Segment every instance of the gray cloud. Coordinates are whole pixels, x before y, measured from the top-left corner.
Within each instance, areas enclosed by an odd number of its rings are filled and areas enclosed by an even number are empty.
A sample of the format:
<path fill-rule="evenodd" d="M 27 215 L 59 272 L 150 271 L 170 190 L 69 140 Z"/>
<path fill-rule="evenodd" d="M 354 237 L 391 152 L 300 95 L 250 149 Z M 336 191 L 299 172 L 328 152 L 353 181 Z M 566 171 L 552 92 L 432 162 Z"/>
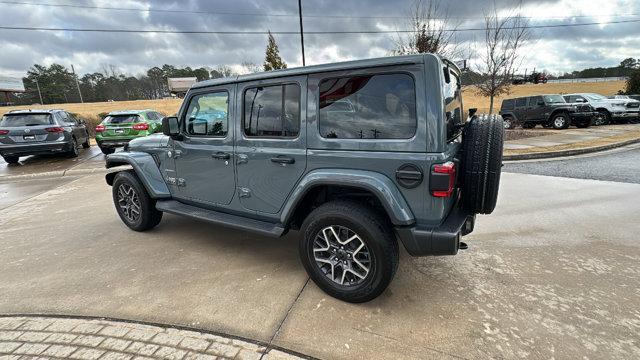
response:
<path fill-rule="evenodd" d="M 68 66 L 73 63 L 81 73 L 99 71 L 102 64 L 112 64 L 127 73 L 139 73 L 150 67 L 167 63 L 182 66 L 203 66 L 214 67 L 220 64 L 232 65 L 247 61 L 259 64 L 263 61 L 266 35 L 214 35 L 44 32 L 9 30 L 0 30 L 0 74 L 22 75 L 35 63 L 58 62 Z M 298 31 L 298 17 L 274 17 L 102 10 L 0 4 L 0 23 L 7 26 L 61 27 L 84 28 L 195 30 L 222 31 Z M 640 29 L 640 22 L 605 26 L 571 27 L 534 30 L 534 40 L 522 66 L 561 72 L 589 66 L 613 66 L 627 56 L 640 57 L 636 44 Z M 385 55 L 393 49 L 395 34 L 359 34 L 309 35 L 304 37 L 308 64 Z M 297 1 L 272 1 L 242 0 L 231 2 L 200 0 L 179 1 L 171 0 L 152 1 L 130 0 L 114 3 L 108 6 L 225 12 L 297 14 Z M 310 15 L 371 16 L 405 16 L 412 0 L 369 0 L 364 7 L 363 2 L 330 0 L 303 1 L 304 13 Z M 528 0 L 523 2 L 527 16 L 534 16 L 549 8 L 555 9 L 554 13 L 531 19 L 534 25 L 597 21 L 601 18 L 584 17 L 569 19 L 558 19 L 549 17 L 584 15 L 583 8 L 589 8 L 594 15 L 593 0 L 572 1 L 568 0 Z M 405 27 L 404 19 L 344 18 L 325 18 L 309 17 L 304 19 L 306 31 L 396 29 Z M 492 6 L 493 0 L 442 1 L 452 17 L 460 18 L 462 28 L 482 26 L 482 14 Z M 295 35 L 276 35 L 283 58 L 291 65 L 301 65 L 299 37 Z M 616 15 L 640 13 L 640 3 L 632 0 L 613 0 Z M 473 54 L 473 41 L 482 39 L 482 32 L 462 32 L 456 38 Z M 513 6 L 514 1 L 498 0 L 498 8 Z M 83 4 L 106 6 L 106 2 L 94 0 Z M 608 18 L 612 20 L 638 19 L 638 16 Z M 475 44 L 476 52 L 482 44 Z"/>

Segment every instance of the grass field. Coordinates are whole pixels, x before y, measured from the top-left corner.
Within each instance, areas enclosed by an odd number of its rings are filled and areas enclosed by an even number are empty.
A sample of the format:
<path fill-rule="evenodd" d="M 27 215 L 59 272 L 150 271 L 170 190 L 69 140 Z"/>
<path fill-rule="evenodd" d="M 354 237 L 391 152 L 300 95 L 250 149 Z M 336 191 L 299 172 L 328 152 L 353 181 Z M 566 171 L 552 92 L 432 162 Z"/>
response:
<path fill-rule="evenodd" d="M 60 108 L 79 115 L 84 118 L 91 124 L 96 124 L 99 120 L 98 114 L 118 110 L 144 109 L 149 108 L 168 115 L 176 114 L 182 102 L 182 99 L 163 99 L 161 100 L 148 100 L 90 103 L 55 104 L 39 106 L 0 107 L 0 115 L 14 109 L 45 108 Z M 586 92 L 592 92 L 610 96 L 625 87 L 624 81 L 613 81 L 611 82 L 575 83 L 533 84 L 520 85 L 511 87 L 511 93 L 495 100 L 495 108 L 499 108 L 502 98 L 543 94 Z M 474 88 L 468 86 L 464 91 L 464 104 L 466 109 L 477 107 L 480 113 L 487 112 L 489 105 L 489 99 L 477 95 Z"/>

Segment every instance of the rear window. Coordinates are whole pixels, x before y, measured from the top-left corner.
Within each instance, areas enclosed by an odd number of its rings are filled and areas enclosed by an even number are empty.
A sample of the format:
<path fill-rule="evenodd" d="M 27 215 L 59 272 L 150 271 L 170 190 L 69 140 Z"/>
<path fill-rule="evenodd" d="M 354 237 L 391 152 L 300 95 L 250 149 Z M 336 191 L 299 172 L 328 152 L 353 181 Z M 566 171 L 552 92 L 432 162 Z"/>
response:
<path fill-rule="evenodd" d="M 509 99 L 507 100 L 503 100 L 501 108 L 504 110 L 510 110 L 514 108 L 515 101 L 513 99 Z"/>
<path fill-rule="evenodd" d="M 414 136 L 416 129 L 416 101 L 414 81 L 411 76 L 404 74 L 382 74 L 376 75 L 353 76 L 325 79 L 320 82 L 319 111 L 319 124 L 321 137 L 329 138 L 354 139 L 407 139 Z"/>
<path fill-rule="evenodd" d="M 33 126 L 48 125 L 53 124 L 53 120 L 50 114 L 8 114 L 4 115 L 0 121 L 0 127 L 12 127 Z"/>
<path fill-rule="evenodd" d="M 137 115 L 130 114 L 132 115 L 110 115 L 106 117 L 103 121 L 104 124 L 116 124 L 131 123 L 135 123 L 140 121 L 140 117 Z"/>

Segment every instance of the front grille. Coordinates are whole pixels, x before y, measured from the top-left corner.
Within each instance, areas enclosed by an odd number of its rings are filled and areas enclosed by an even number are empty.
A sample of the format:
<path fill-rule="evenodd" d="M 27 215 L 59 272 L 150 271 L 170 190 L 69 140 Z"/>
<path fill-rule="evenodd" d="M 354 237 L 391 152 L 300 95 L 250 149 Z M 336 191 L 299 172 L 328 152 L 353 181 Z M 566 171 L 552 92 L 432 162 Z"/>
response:
<path fill-rule="evenodd" d="M 640 108 L 640 102 L 629 102 L 631 103 L 627 103 L 626 107 L 629 108 Z"/>

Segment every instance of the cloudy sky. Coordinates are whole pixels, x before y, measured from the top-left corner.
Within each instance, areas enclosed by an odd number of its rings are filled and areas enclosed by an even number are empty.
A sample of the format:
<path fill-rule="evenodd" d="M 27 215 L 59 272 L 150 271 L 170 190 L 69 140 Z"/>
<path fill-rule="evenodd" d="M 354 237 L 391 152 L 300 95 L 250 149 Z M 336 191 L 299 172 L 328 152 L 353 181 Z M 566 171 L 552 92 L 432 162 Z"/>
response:
<path fill-rule="evenodd" d="M 79 73 L 99 71 L 103 65 L 114 65 L 123 73 L 140 74 L 150 67 L 166 63 L 183 66 L 215 68 L 218 64 L 237 65 L 244 61 L 261 64 L 264 58 L 266 35 L 122 33 L 108 33 L 16 30 L 0 29 L 0 76 L 22 76 L 34 63 L 74 65 Z M 117 2 L 105 0 L 0 0 L 0 26 L 93 29 L 232 31 L 285 32 L 298 31 L 297 0 L 126 0 Z M 533 29 L 533 38 L 524 52 L 523 69 L 545 69 L 554 73 L 597 66 L 615 66 L 625 57 L 640 58 L 640 21 L 608 25 L 604 22 L 640 20 L 640 0 L 523 0 L 523 11 L 533 26 L 573 24 L 597 22 L 601 25 Z M 359 31 L 407 29 L 405 17 L 413 0 L 303 0 L 304 23 L 305 31 Z M 307 65 L 345 60 L 385 56 L 394 48 L 396 34 L 307 34 L 305 40 Z M 494 4 L 494 0 L 452 0 L 443 2 L 459 29 L 482 27 L 482 14 Z M 282 57 L 291 66 L 302 65 L 299 36 L 292 34 L 276 34 Z M 472 60 L 481 47 L 482 32 L 465 31 L 457 33 L 457 40 Z M 498 8 L 506 12 L 517 1 L 495 0 Z M 85 7 L 48 6 L 44 4 L 80 5 Z M 116 7 L 121 9 L 97 9 L 92 7 Z"/>

